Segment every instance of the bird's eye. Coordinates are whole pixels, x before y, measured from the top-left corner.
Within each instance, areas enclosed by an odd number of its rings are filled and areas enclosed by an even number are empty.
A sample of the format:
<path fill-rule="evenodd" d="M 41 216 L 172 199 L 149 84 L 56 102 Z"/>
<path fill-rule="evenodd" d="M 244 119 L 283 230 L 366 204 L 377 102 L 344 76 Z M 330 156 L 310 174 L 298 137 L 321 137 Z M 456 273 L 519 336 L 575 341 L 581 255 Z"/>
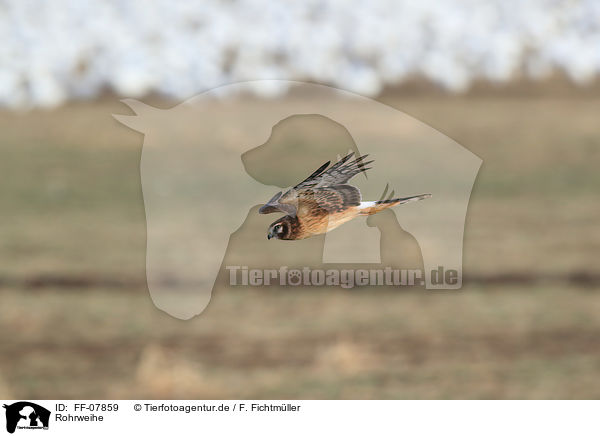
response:
<path fill-rule="evenodd" d="M 280 233 L 282 230 L 282 226 L 281 224 L 277 224 L 275 227 L 275 231 L 278 233 Z"/>

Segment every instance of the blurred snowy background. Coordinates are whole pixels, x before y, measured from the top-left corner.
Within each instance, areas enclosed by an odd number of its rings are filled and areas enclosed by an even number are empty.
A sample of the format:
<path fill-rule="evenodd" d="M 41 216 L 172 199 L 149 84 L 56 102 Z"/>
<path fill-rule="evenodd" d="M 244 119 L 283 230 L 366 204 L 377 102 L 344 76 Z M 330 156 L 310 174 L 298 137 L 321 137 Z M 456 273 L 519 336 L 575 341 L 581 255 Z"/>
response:
<path fill-rule="evenodd" d="M 600 69 L 600 2 L 596 0 L 485 0 L 360 1 L 318 0 L 298 2 L 269 2 L 261 0 L 213 0 L 176 2 L 165 0 L 150 3 L 140 0 L 55 0 L 51 2 L 28 0 L 0 0 L 0 106 L 19 108 L 56 106 L 71 99 L 88 99 L 108 90 L 124 96 L 139 97 L 152 93 L 179 99 L 184 99 L 209 88 L 237 81 L 260 79 L 306 80 L 329 84 L 369 96 L 377 95 L 384 87 L 400 84 L 411 78 L 421 77 L 453 92 L 464 92 L 476 78 L 502 84 L 517 78 L 543 79 L 556 72 L 563 73 L 575 83 L 584 85 L 594 80 Z M 283 83 L 274 83 L 272 87 L 256 89 L 259 94 L 278 95 L 286 90 Z"/>

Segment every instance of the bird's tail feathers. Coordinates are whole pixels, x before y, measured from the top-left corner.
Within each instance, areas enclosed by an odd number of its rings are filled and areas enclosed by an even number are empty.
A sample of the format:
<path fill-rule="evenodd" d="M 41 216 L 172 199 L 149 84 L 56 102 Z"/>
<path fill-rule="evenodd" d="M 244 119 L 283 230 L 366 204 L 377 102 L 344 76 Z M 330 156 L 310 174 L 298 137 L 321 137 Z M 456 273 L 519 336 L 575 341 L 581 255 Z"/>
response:
<path fill-rule="evenodd" d="M 431 194 L 423 194 L 409 197 L 382 200 L 370 202 L 361 202 L 360 206 L 362 215 L 372 215 L 377 213 L 383 210 L 397 205 L 406 203 L 414 201 L 419 201 L 431 197 Z"/>

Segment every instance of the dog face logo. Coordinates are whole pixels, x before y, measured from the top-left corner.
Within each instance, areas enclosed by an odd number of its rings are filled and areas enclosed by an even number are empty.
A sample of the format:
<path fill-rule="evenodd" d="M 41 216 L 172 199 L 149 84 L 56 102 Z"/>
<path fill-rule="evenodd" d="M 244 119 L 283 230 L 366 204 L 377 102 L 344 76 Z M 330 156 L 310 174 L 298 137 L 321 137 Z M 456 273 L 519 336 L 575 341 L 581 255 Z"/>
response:
<path fill-rule="evenodd" d="M 14 433 L 16 429 L 48 429 L 50 416 L 51 412 L 45 408 L 34 403 L 25 401 L 21 401 L 8 405 L 2 405 L 6 410 L 6 429 L 10 434 Z"/>

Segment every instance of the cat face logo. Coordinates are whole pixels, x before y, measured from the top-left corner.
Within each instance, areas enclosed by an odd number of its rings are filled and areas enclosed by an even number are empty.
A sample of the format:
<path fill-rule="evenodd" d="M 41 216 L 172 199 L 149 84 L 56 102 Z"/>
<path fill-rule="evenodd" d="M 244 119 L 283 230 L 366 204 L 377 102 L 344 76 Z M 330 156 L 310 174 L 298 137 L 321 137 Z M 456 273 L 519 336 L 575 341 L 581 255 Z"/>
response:
<path fill-rule="evenodd" d="M 6 429 L 8 433 L 14 433 L 16 429 L 48 429 L 50 416 L 51 412 L 45 408 L 34 403 L 25 401 L 21 401 L 8 405 L 2 405 L 6 410 Z"/>

